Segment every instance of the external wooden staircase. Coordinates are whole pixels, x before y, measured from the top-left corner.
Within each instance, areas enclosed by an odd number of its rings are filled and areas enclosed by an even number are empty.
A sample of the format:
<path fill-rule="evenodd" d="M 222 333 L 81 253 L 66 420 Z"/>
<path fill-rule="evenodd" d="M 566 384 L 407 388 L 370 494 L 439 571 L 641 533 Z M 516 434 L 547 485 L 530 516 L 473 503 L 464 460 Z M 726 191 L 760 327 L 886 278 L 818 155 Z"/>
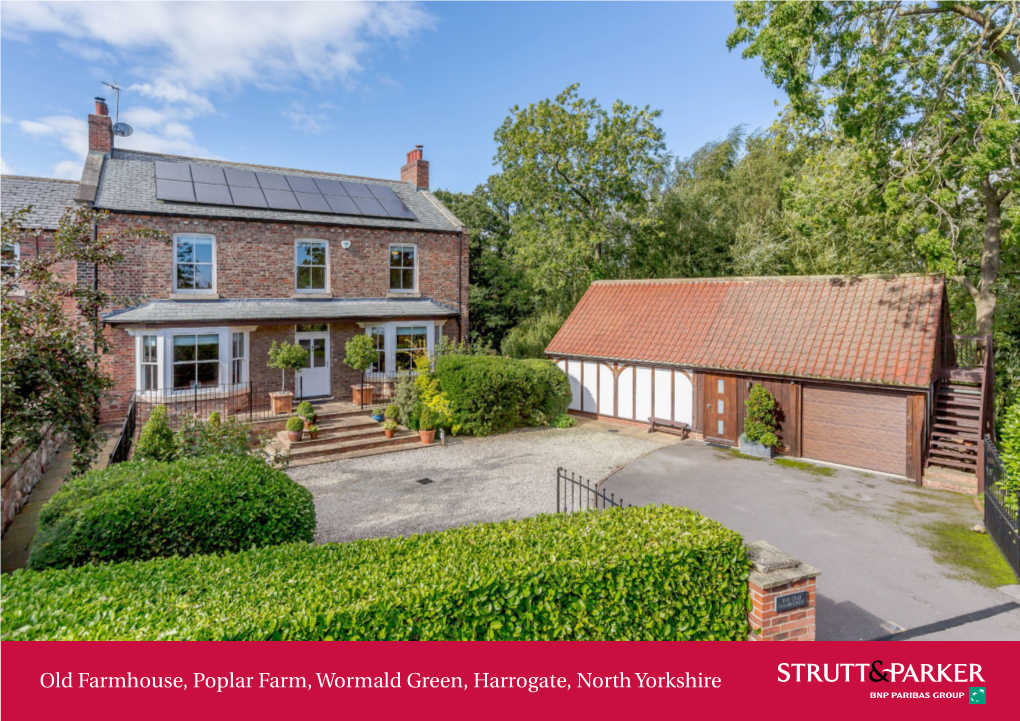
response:
<path fill-rule="evenodd" d="M 991 347 L 991 337 L 948 336 L 943 346 L 942 367 L 934 387 L 927 457 L 923 482 L 925 486 L 975 495 L 983 491 L 984 459 L 982 436 L 991 433 L 992 387 L 994 383 Z"/>
<path fill-rule="evenodd" d="M 313 440 L 305 433 L 301 441 L 291 444 L 285 430 L 277 434 L 277 444 L 290 452 L 290 466 L 295 467 L 413 448 L 423 446 L 418 433 L 402 428 L 397 431 L 393 438 L 386 438 L 382 424 L 371 419 L 371 409 L 363 410 L 349 403 L 333 401 L 315 403 L 317 415 L 316 425 L 320 430 L 319 437 Z"/>

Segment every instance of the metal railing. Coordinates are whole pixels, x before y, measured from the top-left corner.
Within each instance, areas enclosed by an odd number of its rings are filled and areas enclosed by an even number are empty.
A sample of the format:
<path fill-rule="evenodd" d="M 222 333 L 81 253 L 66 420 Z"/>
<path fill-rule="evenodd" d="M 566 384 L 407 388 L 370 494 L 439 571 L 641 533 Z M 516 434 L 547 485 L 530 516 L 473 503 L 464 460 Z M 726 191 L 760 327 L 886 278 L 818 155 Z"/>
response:
<path fill-rule="evenodd" d="M 133 398 L 129 404 L 128 410 L 121 428 L 119 437 L 115 446 L 109 456 L 109 465 L 111 465 L 125 461 L 129 459 L 136 427 L 136 407 Z"/>
<path fill-rule="evenodd" d="M 373 393 L 372 405 L 377 405 L 391 401 L 394 397 L 397 384 L 401 378 L 411 378 L 415 375 L 414 371 L 403 371 L 377 372 L 369 371 L 364 374 L 364 384 L 372 387 Z"/>
<path fill-rule="evenodd" d="M 984 525 L 989 535 L 995 543 L 1018 579 L 1020 579 L 1020 509 L 1020 493 L 1009 493 L 999 485 L 1005 476 L 1005 471 L 992 439 L 986 435 L 984 439 L 984 452 L 987 484 L 984 490 Z"/>
<path fill-rule="evenodd" d="M 166 407 L 171 428 L 176 429 L 187 420 L 195 418 L 207 419 L 214 411 L 224 418 L 231 417 L 248 422 L 277 419 L 283 417 L 273 412 L 269 393 L 280 389 L 277 384 L 262 384 L 250 381 L 243 383 L 197 387 L 188 390 L 166 391 L 149 391 L 136 393 L 133 402 L 136 408 L 137 423 L 145 423 L 154 408 L 161 405 Z M 301 399 L 301 384 L 300 379 L 294 390 L 296 402 Z"/>
<path fill-rule="evenodd" d="M 614 493 L 606 494 L 595 484 L 584 478 L 562 468 L 558 468 L 556 486 L 556 513 L 570 513 L 582 510 L 590 510 L 601 511 L 610 508 L 622 508 L 626 505 L 622 499 L 616 499 Z"/>

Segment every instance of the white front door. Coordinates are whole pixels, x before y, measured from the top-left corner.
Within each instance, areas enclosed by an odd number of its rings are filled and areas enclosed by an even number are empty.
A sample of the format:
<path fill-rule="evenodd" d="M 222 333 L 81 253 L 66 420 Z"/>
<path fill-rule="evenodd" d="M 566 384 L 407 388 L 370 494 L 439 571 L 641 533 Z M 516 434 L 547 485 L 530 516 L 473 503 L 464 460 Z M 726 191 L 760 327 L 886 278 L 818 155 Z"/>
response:
<path fill-rule="evenodd" d="M 297 343 L 309 352 L 308 360 L 305 367 L 297 373 L 298 382 L 295 392 L 305 398 L 327 396 L 331 393 L 329 358 L 329 332 L 297 332 L 296 337 Z"/>

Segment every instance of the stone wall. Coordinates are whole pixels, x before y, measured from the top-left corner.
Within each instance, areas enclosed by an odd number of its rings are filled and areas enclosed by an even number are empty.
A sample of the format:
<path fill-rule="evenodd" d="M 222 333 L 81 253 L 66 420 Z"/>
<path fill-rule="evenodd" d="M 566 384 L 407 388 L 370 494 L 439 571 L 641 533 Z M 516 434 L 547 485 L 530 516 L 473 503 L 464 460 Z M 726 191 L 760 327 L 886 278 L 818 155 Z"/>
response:
<path fill-rule="evenodd" d="M 4 533 L 19 511 L 27 502 L 30 494 L 57 453 L 63 440 L 63 436 L 55 436 L 47 431 L 43 443 L 31 453 L 16 445 L 8 457 L 3 457 L 0 472 L 2 479 L 2 529 Z"/>

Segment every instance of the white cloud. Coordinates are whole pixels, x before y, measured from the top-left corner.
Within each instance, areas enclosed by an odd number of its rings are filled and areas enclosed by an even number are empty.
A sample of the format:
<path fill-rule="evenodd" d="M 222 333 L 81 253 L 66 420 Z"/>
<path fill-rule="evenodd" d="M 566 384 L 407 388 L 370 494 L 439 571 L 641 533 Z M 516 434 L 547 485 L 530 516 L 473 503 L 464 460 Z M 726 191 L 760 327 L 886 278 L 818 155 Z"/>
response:
<path fill-rule="evenodd" d="M 74 180 L 80 180 L 82 175 L 83 165 L 81 161 L 67 160 L 59 162 L 55 165 L 52 173 L 55 178 Z"/>
<path fill-rule="evenodd" d="M 111 63 L 116 61 L 115 56 L 110 52 L 94 46 L 79 42 L 71 41 L 60 41 L 57 46 L 68 53 L 92 62 L 104 62 Z"/>
<path fill-rule="evenodd" d="M 14 174 L 12 169 L 0 156 L 0 173 L 5 174 Z"/>
<path fill-rule="evenodd" d="M 23 120 L 19 122 L 20 129 L 28 135 L 38 138 L 46 138 L 56 140 L 66 149 L 83 161 L 88 152 L 88 127 L 85 119 L 68 116 L 49 116 L 38 120 Z"/>
<path fill-rule="evenodd" d="M 308 111 L 302 103 L 295 101 L 286 109 L 282 111 L 282 116 L 291 121 L 291 127 L 306 134 L 315 135 L 321 134 L 328 126 L 330 118 L 325 112 Z M 318 106 L 328 105 L 328 102 Z"/>

